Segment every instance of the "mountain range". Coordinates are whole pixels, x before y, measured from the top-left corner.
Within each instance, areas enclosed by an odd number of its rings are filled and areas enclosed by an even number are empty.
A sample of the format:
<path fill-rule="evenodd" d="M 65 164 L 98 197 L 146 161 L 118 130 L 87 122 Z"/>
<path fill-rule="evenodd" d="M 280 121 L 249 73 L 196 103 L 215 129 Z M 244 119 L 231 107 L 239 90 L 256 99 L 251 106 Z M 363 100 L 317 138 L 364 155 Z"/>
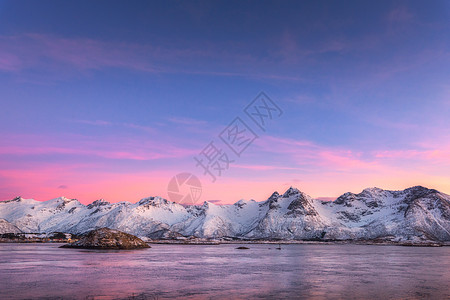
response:
<path fill-rule="evenodd" d="M 208 202 L 198 205 L 185 206 L 159 197 L 147 197 L 135 203 L 126 202 L 110 203 L 103 200 L 97 200 L 86 206 L 77 200 L 61 197 L 46 201 L 18 198 L 0 202 L 0 233 L 13 232 L 38 233 L 61 232 L 81 234 L 96 228 L 106 227 L 119 230 L 141 237 L 156 239 L 178 239 L 188 237 L 215 239 L 276 240 L 322 240 L 326 241 L 345 240 L 359 241 L 370 240 L 393 242 L 450 242 L 450 196 L 433 189 L 416 186 L 400 191 L 393 191 L 376 188 L 368 188 L 357 194 L 347 192 L 333 201 L 325 201 L 314 199 L 297 189 L 292 187 L 282 194 L 275 192 L 265 201 L 241 200 L 231 205 L 218 205 Z"/>

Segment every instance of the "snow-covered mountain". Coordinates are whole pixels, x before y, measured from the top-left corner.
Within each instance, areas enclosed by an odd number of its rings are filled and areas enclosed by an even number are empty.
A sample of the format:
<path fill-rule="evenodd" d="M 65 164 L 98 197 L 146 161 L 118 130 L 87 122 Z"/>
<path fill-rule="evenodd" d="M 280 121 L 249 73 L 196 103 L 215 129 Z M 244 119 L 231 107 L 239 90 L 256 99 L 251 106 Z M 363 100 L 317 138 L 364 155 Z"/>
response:
<path fill-rule="evenodd" d="M 159 238 L 174 238 L 192 236 L 207 238 L 218 238 L 227 237 L 247 239 L 322 240 L 370 240 L 374 239 L 390 241 L 450 241 L 450 196 L 431 189 L 418 186 L 401 191 L 391 191 L 374 188 L 365 189 L 359 194 L 347 193 L 332 201 L 323 201 L 314 199 L 292 187 L 281 195 L 275 192 L 265 201 L 241 200 L 232 205 L 217 205 L 207 202 L 202 205 L 184 206 L 159 197 L 145 198 L 134 204 L 129 202 L 110 203 L 99 199 L 88 205 L 83 205 L 77 200 L 62 197 L 42 202 L 18 197 L 12 200 L 0 202 L 0 217 L 23 232 L 65 232 L 79 234 L 96 228 L 105 227 L 116 229 L 142 237 Z"/>
<path fill-rule="evenodd" d="M 18 228 L 12 224 L 7 221 L 3 219 L 0 219 L 0 234 L 9 233 L 13 233 L 15 234 L 23 232 Z"/>

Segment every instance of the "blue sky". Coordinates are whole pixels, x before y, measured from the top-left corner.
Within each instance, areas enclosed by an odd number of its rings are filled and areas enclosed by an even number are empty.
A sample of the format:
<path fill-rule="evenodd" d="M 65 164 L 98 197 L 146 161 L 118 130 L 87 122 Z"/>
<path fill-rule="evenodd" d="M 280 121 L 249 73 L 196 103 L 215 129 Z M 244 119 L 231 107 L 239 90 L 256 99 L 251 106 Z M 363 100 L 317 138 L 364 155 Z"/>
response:
<path fill-rule="evenodd" d="M 283 1 L 138 1 L 131 3 L 123 1 L 0 1 L 0 138 L 4 141 L 0 146 L 0 199 L 9 199 L 18 195 L 44 200 L 62 195 L 77 198 L 87 203 L 99 198 L 134 201 L 149 195 L 167 196 L 167 183 L 177 172 L 191 172 L 199 176 L 204 186 L 203 200 L 218 200 L 229 203 L 245 198 L 265 199 L 274 190 L 282 190 L 292 185 L 316 197 L 333 197 L 347 191 L 357 192 L 368 186 L 397 189 L 419 184 L 450 192 L 449 94 L 450 4 L 446 1 L 317 1 L 313 2 Z M 282 117 L 271 121 L 266 132 L 258 131 L 259 138 L 214 184 L 196 167 L 193 158 L 230 123 L 261 90 L 268 94 L 284 111 Z"/>

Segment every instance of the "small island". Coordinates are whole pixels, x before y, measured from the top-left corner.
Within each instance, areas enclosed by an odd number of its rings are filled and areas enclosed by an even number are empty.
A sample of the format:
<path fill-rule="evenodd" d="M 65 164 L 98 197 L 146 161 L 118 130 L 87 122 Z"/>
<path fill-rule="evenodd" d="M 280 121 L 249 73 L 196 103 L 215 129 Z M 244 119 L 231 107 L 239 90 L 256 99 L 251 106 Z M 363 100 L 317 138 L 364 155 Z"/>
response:
<path fill-rule="evenodd" d="M 73 248 L 90 249 L 113 250 L 127 250 L 136 249 L 151 248 L 148 244 L 139 238 L 133 235 L 116 230 L 110 229 L 105 227 L 99 229 L 93 230 L 82 236 L 78 241 L 61 246 L 60 248 Z"/>

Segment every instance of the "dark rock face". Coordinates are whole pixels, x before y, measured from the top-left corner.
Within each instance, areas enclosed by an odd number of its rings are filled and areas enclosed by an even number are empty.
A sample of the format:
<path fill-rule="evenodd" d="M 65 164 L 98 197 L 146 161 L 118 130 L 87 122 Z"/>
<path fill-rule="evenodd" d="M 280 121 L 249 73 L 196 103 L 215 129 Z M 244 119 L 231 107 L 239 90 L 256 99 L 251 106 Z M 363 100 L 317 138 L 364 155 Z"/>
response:
<path fill-rule="evenodd" d="M 125 250 L 147 248 L 151 247 L 146 243 L 137 237 L 133 235 L 122 232 L 117 230 L 113 230 L 108 228 L 101 228 L 99 229 L 93 230 L 83 236 L 80 240 L 73 243 L 62 246 L 60 248 L 73 248 L 96 249 L 106 249 Z"/>
<path fill-rule="evenodd" d="M 110 205 L 110 203 L 106 201 L 105 201 L 102 199 L 98 200 L 96 200 L 92 203 L 88 205 L 87 206 L 88 209 L 91 209 L 97 207 L 106 206 Z"/>
<path fill-rule="evenodd" d="M 302 215 L 317 216 L 318 214 L 317 212 L 309 201 L 303 193 L 298 193 L 298 196 L 289 204 L 288 208 L 289 212 L 286 214 L 295 216 Z"/>
<path fill-rule="evenodd" d="M 283 195 L 282 197 L 284 198 L 288 198 L 293 195 L 299 194 L 301 192 L 297 189 L 292 187 L 290 187 Z"/>
<path fill-rule="evenodd" d="M 19 196 L 15 197 L 15 198 L 11 200 L 1 201 L 1 203 L 5 203 L 18 202 L 18 203 L 22 201 L 24 199 L 20 196 Z"/>
<path fill-rule="evenodd" d="M 280 195 L 279 194 L 276 190 L 268 199 L 270 201 L 274 201 L 276 202 Z"/>

